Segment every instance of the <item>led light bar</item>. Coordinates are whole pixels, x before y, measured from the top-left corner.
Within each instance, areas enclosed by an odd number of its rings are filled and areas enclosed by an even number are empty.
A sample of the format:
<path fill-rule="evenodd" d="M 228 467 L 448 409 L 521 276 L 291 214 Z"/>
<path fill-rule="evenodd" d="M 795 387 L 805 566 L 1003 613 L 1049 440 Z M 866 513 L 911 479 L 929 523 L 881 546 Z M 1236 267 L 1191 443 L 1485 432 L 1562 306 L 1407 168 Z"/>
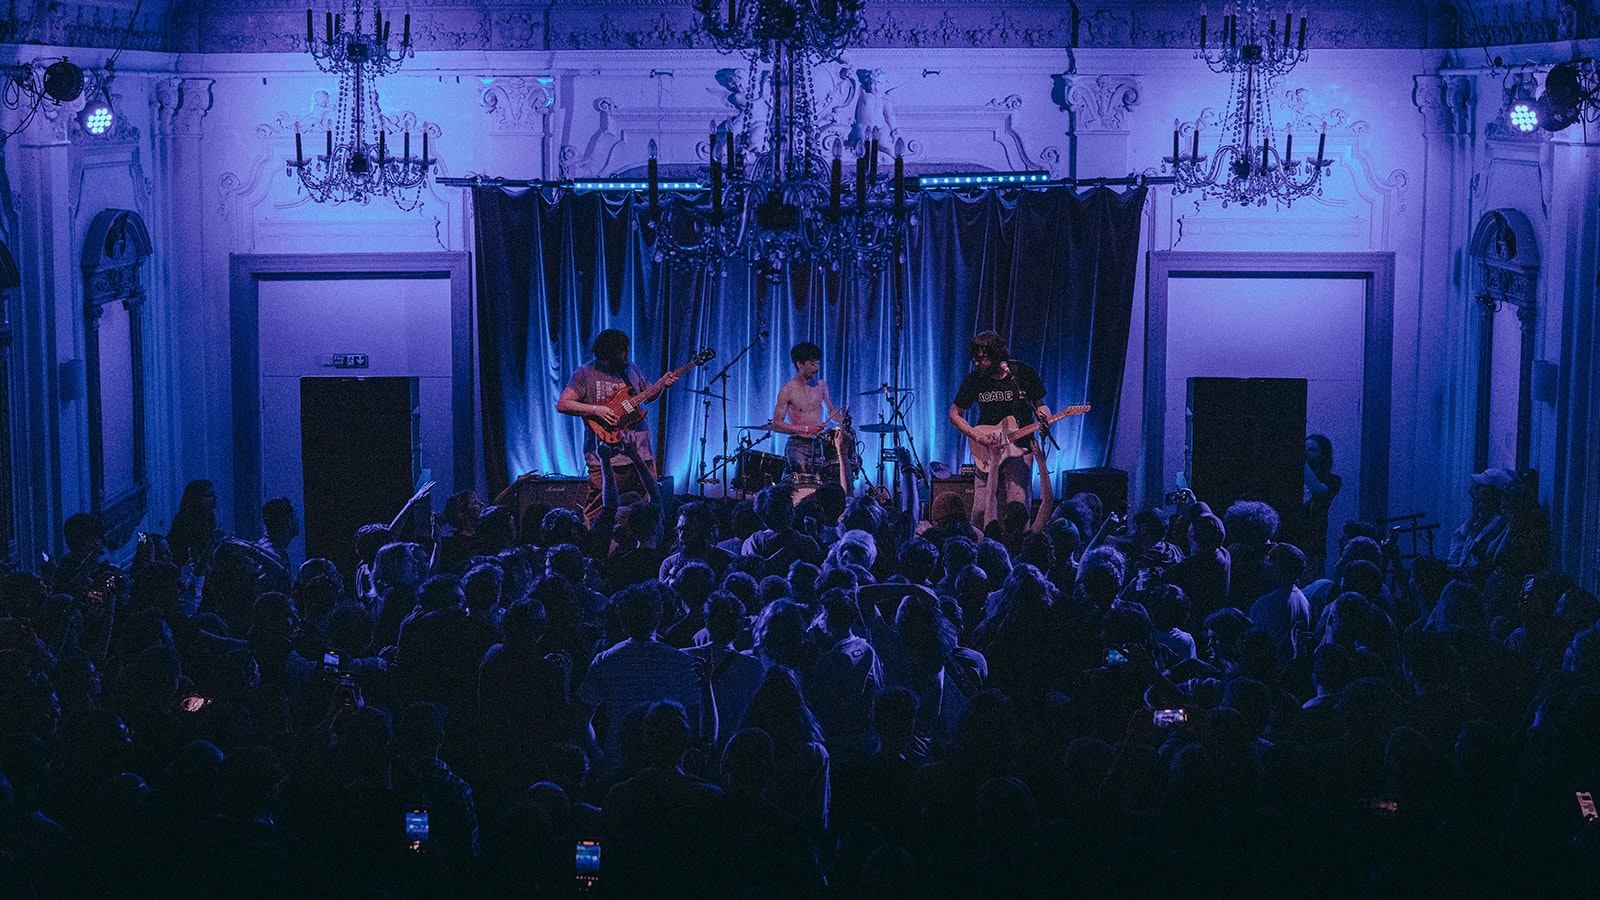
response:
<path fill-rule="evenodd" d="M 572 181 L 570 187 L 577 192 L 614 192 L 647 191 L 651 186 L 649 180 L 633 179 L 578 179 Z M 692 192 L 705 190 L 705 186 L 693 180 L 659 180 L 656 185 L 657 190 L 675 192 Z"/>
<path fill-rule="evenodd" d="M 976 188 L 1039 185 L 1046 184 L 1052 180 L 1047 172 L 1027 171 L 1025 172 L 986 172 L 946 175 L 930 175 L 918 176 L 916 180 L 918 186 L 923 189 L 938 188 Z"/>
<path fill-rule="evenodd" d="M 1540 124 L 1540 118 L 1534 104 L 1527 102 L 1517 102 L 1507 114 L 1511 125 L 1518 131 L 1524 133 L 1529 133 L 1535 130 Z"/>

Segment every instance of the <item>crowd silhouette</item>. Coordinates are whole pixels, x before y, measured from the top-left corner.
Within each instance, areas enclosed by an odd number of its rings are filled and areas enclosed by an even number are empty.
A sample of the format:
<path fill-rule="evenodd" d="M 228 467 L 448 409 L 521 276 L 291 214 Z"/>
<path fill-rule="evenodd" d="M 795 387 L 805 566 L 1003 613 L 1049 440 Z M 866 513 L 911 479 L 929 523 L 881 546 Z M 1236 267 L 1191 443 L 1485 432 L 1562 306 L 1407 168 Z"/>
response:
<path fill-rule="evenodd" d="M 44 570 L 0 577 L 0 892 L 19 897 L 839 897 L 1579 897 L 1600 857 L 1600 826 L 1584 801 L 1600 782 L 1600 601 L 1550 566 L 1549 529 L 1530 486 L 1496 470 L 1473 477 L 1474 516 L 1455 533 L 1447 558 L 1406 558 L 1372 525 L 1346 523 L 1331 549 L 1279 542 L 1279 511 L 1249 500 L 1216 512 L 1192 498 L 1121 521 L 1087 493 L 1063 500 L 1048 517 L 1010 509 L 980 534 L 958 496 L 942 495 L 921 523 L 831 485 L 797 503 L 782 484 L 745 501 L 620 497 L 611 489 L 592 529 L 571 510 L 491 507 L 464 493 L 446 503 L 448 523 L 413 529 L 426 488 L 394 519 L 351 535 L 361 564 L 351 572 L 319 558 L 291 567 L 293 509 L 269 502 L 261 541 L 221 534 L 209 482 L 190 484 L 167 536 L 141 535 L 127 568 L 107 561 L 102 523 L 82 513 L 65 521 L 66 555 Z"/>

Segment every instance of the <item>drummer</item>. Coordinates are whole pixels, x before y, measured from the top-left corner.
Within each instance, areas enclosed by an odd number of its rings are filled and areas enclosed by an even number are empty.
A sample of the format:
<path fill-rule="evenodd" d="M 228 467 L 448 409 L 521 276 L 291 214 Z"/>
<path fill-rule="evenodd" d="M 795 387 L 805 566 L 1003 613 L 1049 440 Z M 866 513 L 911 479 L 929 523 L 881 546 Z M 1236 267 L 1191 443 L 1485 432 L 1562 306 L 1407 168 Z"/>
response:
<path fill-rule="evenodd" d="M 826 381 L 819 377 L 822 352 L 820 347 L 808 341 L 803 341 L 792 346 L 790 356 L 797 373 L 780 388 L 772 420 L 773 430 L 790 436 L 785 444 L 785 455 L 792 472 L 819 475 L 824 467 L 825 454 L 822 435 L 829 421 L 837 419 L 842 421 L 847 413 L 833 404 Z"/>

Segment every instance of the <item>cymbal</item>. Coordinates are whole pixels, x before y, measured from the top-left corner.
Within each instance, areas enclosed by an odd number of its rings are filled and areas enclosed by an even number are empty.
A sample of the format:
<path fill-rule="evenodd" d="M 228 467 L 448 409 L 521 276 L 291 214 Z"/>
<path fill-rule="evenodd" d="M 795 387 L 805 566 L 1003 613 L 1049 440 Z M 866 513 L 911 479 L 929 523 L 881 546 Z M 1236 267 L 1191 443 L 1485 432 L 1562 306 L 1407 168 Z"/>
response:
<path fill-rule="evenodd" d="M 879 388 L 875 388 L 867 391 L 861 392 L 858 396 L 865 396 L 881 394 L 891 394 L 905 392 L 911 392 L 912 388 L 905 388 L 893 387 L 887 384 L 883 384 Z"/>
<path fill-rule="evenodd" d="M 724 395 L 704 389 L 689 389 L 688 393 L 700 395 L 715 399 L 724 400 L 729 399 Z"/>
<path fill-rule="evenodd" d="M 771 423 L 763 423 L 752 425 L 738 425 L 732 426 L 738 430 L 745 430 L 766 431 L 770 432 L 775 430 Z"/>
<path fill-rule="evenodd" d="M 904 427 L 893 423 L 883 423 L 872 423 L 860 426 L 857 430 L 862 432 L 884 434 L 898 433 L 904 431 Z"/>

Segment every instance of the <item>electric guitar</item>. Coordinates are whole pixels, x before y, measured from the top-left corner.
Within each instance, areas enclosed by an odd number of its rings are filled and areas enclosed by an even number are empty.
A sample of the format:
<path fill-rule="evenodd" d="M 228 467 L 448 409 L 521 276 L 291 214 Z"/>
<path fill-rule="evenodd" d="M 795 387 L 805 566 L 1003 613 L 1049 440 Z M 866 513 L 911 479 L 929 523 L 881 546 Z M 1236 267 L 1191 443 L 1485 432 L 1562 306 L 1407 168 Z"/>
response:
<path fill-rule="evenodd" d="M 643 406 L 657 397 L 668 387 L 667 379 L 681 376 L 692 368 L 703 365 L 717 356 L 715 350 L 703 347 L 684 365 L 674 370 L 643 390 L 635 393 L 629 385 L 615 392 L 601 405 L 611 409 L 618 414 L 617 426 L 608 426 L 602 419 L 585 416 L 585 420 L 600 442 L 604 444 L 619 444 L 623 432 L 644 418 L 645 414 Z"/>
<path fill-rule="evenodd" d="M 1014 416 L 1007 416 L 998 424 L 973 426 L 979 437 L 969 437 L 969 445 L 975 465 L 980 472 L 987 474 L 1009 458 L 1023 455 L 1028 449 L 1025 443 L 1042 426 L 1038 421 L 1020 428 Z M 1049 425 L 1062 419 L 1087 413 L 1091 408 L 1088 403 L 1068 407 L 1049 416 L 1042 424 Z M 981 437 L 998 432 L 1003 437 L 999 445 L 991 446 L 982 442 Z"/>

